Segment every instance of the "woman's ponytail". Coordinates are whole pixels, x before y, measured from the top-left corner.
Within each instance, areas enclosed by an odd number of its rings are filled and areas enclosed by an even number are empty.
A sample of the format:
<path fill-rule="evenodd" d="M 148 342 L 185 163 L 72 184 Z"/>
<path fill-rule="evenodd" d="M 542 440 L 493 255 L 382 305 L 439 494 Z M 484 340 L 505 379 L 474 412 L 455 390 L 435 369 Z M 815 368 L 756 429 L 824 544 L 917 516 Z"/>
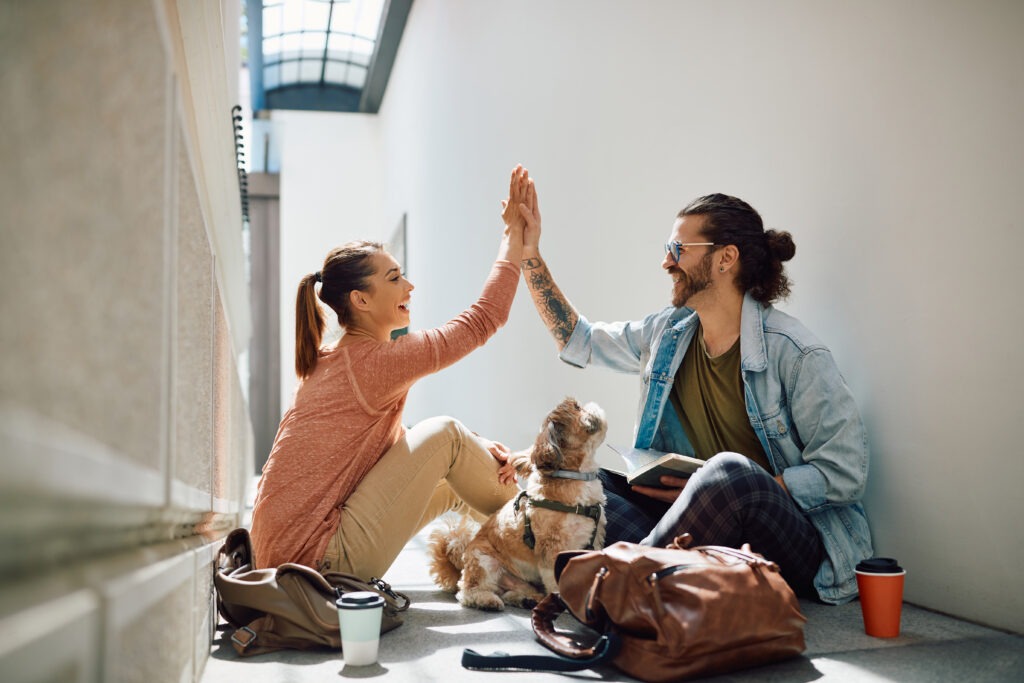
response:
<path fill-rule="evenodd" d="M 305 276 L 300 282 L 297 293 L 296 305 L 295 369 L 298 377 L 303 380 L 312 372 L 316 365 L 319 347 L 323 336 L 325 321 L 317 299 L 315 285 L 320 279 L 318 273 Z"/>
<path fill-rule="evenodd" d="M 299 284 L 296 301 L 295 371 L 300 379 L 306 379 L 315 368 L 326 325 L 326 321 L 319 305 L 320 300 L 336 313 L 341 328 L 347 328 L 353 322 L 348 303 L 349 293 L 354 290 L 366 289 L 370 278 L 374 271 L 373 256 L 385 248 L 378 242 L 358 241 L 348 243 L 329 252 L 324 262 L 322 270 L 304 277 Z M 317 282 L 322 284 L 318 295 L 316 289 Z"/>

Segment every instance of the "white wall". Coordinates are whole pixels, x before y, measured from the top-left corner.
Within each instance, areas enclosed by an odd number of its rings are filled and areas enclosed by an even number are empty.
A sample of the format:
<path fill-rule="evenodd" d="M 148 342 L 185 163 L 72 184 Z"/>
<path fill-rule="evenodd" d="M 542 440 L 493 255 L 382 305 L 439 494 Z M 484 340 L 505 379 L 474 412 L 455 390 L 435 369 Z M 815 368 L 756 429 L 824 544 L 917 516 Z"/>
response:
<path fill-rule="evenodd" d="M 282 410 L 290 406 L 296 384 L 294 365 L 296 291 L 302 277 L 321 269 L 328 250 L 350 241 L 360 239 L 386 241 L 400 217 L 400 213 L 393 218 L 386 207 L 379 152 L 379 119 L 368 115 L 286 111 L 273 114 L 281 151 L 281 268 L 280 272 L 281 340 L 281 386 Z M 336 317 L 326 308 L 332 328 L 327 335 L 337 334 Z"/>
<path fill-rule="evenodd" d="M 498 204 L 509 169 L 522 161 L 538 180 L 545 227 L 542 250 L 558 281 L 579 310 L 592 319 L 636 319 L 668 302 L 668 281 L 657 265 L 676 211 L 693 197 L 716 190 L 740 196 L 759 209 L 769 226 L 791 230 L 799 248 L 790 268 L 796 293 L 783 307 L 803 319 L 832 349 L 859 401 L 872 438 L 872 472 L 866 501 L 879 553 L 897 556 L 908 570 L 907 598 L 917 604 L 1024 632 L 1024 598 L 1013 588 L 1024 558 L 1018 525 L 1024 468 L 1011 431 L 1021 416 L 1012 388 L 1024 379 L 1012 353 L 1024 320 L 1008 276 L 1024 243 L 1015 199 L 1022 185 L 1024 98 L 1024 5 L 1014 2 L 769 2 L 467 2 L 420 0 L 414 3 L 379 119 L 381 158 L 360 158 L 350 146 L 343 155 L 364 175 L 383 174 L 382 230 L 409 211 L 409 272 L 414 284 L 414 325 L 438 325 L 473 300 L 491 263 L 499 235 Z M 455 367 L 418 384 L 409 398 L 407 421 L 446 412 L 516 448 L 528 444 L 545 412 L 565 393 L 601 403 L 610 414 L 610 440 L 630 439 L 639 380 L 600 371 L 581 372 L 562 365 L 524 290 L 517 299 L 510 323 L 489 345 Z M 338 139 L 351 138 L 347 123 L 338 125 Z"/>

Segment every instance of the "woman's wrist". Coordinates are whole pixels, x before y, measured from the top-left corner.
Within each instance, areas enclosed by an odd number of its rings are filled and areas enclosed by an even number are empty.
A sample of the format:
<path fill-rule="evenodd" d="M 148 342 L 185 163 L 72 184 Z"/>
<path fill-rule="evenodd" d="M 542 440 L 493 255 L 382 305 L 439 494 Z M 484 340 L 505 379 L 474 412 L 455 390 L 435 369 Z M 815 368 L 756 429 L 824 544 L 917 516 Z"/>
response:
<path fill-rule="evenodd" d="M 506 235 L 502 240 L 499 247 L 498 260 L 505 260 L 518 265 L 522 258 L 522 246 L 521 241 L 517 243 L 514 239 L 510 239 L 510 236 Z"/>

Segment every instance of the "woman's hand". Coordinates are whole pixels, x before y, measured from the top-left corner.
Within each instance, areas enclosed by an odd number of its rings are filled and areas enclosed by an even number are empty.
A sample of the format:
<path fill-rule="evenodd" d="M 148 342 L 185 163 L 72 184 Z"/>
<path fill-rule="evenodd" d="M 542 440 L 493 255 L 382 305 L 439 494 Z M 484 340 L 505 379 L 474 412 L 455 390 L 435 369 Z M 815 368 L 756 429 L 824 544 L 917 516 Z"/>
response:
<path fill-rule="evenodd" d="M 522 259 L 523 236 L 525 225 L 524 211 L 529 200 L 529 180 L 528 171 L 518 164 L 511 174 L 508 198 L 502 201 L 502 219 L 505 224 L 505 228 L 498 256 L 498 260 L 507 260 L 517 265 Z"/>
<path fill-rule="evenodd" d="M 505 445 L 499 442 L 492 441 L 483 437 L 478 437 L 486 449 L 500 465 L 498 472 L 498 479 L 501 484 L 505 485 L 516 482 L 517 474 L 515 467 L 509 460 L 511 453 L 510 449 Z"/>
<path fill-rule="evenodd" d="M 664 488 L 641 486 L 631 486 L 633 491 L 670 504 L 674 502 L 681 493 L 687 482 L 687 478 L 678 477 L 667 475 L 662 475 L 660 480 Z"/>
<path fill-rule="evenodd" d="M 502 219 L 505 225 L 505 236 L 518 240 L 522 240 L 522 232 L 526 224 L 524 212 L 528 210 L 529 192 L 529 178 L 528 171 L 518 164 L 511 173 L 508 197 L 502 201 Z"/>

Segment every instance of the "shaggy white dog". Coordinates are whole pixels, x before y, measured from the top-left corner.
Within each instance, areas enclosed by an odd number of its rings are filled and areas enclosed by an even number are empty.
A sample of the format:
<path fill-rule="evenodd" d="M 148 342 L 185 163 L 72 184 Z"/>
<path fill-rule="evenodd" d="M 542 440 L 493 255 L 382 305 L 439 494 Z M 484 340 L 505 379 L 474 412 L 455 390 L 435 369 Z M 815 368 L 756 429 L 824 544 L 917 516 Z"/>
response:
<path fill-rule="evenodd" d="M 511 460 L 521 474 L 529 470 L 525 490 L 492 516 L 477 530 L 474 523 L 467 520 L 456 526 L 433 531 L 430 538 L 431 573 L 439 586 L 450 593 L 458 591 L 458 599 L 464 605 L 487 610 L 502 610 L 505 604 L 530 608 L 548 593 L 557 591 L 554 570 L 555 557 L 563 550 L 603 547 L 605 533 L 604 490 L 597 476 L 596 451 L 606 435 L 607 425 L 603 410 L 593 402 L 582 407 L 575 399 L 566 398 L 548 415 L 532 448 L 515 454 Z"/>

